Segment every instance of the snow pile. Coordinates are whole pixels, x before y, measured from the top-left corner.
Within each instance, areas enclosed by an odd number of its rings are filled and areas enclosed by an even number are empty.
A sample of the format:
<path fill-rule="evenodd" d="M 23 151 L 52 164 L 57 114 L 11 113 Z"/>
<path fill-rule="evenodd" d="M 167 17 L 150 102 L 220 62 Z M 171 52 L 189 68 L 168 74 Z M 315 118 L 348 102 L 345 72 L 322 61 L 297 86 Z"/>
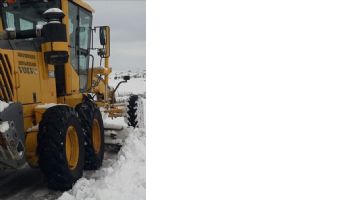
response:
<path fill-rule="evenodd" d="M 128 136 L 124 142 L 122 149 L 118 154 L 118 159 L 112 166 L 96 171 L 90 179 L 84 178 L 79 179 L 70 191 L 64 193 L 58 200 L 134 200 L 145 200 L 146 194 L 146 183 L 145 179 L 146 175 L 145 167 L 146 159 L 146 155 L 145 131 L 142 129 L 127 129 L 129 132 Z"/>
<path fill-rule="evenodd" d="M 0 101 L 0 112 L 3 112 L 9 105 L 10 104 L 3 101 Z"/>

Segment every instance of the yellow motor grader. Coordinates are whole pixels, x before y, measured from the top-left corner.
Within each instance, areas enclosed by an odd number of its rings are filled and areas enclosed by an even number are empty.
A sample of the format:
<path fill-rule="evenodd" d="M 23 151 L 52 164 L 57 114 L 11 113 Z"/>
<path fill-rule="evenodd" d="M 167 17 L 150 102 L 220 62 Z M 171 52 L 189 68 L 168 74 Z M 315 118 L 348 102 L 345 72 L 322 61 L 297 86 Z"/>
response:
<path fill-rule="evenodd" d="M 1 13 L 0 28 L 0 163 L 1 169 L 11 168 L 15 169 L 20 168 L 27 163 L 32 167 L 39 167 L 45 176 L 49 187 L 53 189 L 65 190 L 71 188 L 75 181 L 81 177 L 84 169 L 93 170 L 98 169 L 102 164 L 104 152 L 104 132 L 102 111 L 111 117 L 121 117 L 126 114 L 126 105 L 116 101 L 115 94 L 117 88 L 111 89 L 108 85 L 108 76 L 111 71 L 109 67 L 110 47 L 110 28 L 106 26 L 92 26 L 92 19 L 94 10 L 88 4 L 81 0 L 0 0 Z M 96 51 L 100 60 L 98 68 L 94 66 L 95 61 L 92 51 Z M 129 106 L 134 107 L 137 97 L 133 96 L 129 101 Z M 99 41 L 99 47 L 94 47 L 94 35 Z M 123 83 L 127 81 L 130 77 L 124 77 Z M 131 125 L 135 126 L 134 121 L 130 121 Z M 134 117 L 134 113 L 129 114 Z"/>

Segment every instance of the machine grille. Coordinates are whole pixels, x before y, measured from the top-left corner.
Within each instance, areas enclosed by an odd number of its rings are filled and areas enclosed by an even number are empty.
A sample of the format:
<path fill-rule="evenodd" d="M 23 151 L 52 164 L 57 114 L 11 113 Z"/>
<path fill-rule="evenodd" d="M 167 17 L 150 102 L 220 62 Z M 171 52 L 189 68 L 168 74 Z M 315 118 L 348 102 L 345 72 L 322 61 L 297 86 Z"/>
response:
<path fill-rule="evenodd" d="M 14 97 L 14 80 L 11 66 L 9 60 L 8 55 L 6 54 L 1 54 L 0 52 L 0 98 L 5 101 L 7 102 L 9 101 L 13 101 Z"/>

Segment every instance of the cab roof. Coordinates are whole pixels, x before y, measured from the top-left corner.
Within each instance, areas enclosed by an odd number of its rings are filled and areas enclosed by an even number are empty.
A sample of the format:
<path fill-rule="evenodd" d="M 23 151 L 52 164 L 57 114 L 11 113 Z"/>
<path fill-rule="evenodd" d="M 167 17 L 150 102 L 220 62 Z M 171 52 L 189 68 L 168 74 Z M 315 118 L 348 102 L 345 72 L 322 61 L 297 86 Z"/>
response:
<path fill-rule="evenodd" d="M 83 0 L 72 0 L 73 2 L 86 9 L 93 13 L 96 11 L 88 4 L 88 3 Z"/>

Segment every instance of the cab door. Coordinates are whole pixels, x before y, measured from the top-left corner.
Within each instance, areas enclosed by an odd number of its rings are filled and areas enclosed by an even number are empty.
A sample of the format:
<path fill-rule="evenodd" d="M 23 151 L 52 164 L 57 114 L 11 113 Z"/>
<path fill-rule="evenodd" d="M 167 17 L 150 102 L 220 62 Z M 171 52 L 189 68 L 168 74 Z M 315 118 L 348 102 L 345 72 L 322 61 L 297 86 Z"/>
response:
<path fill-rule="evenodd" d="M 91 34 L 92 18 L 92 14 L 88 11 L 82 8 L 71 2 L 69 2 L 69 23 L 70 45 L 70 61 L 71 65 L 76 72 L 79 78 L 79 83 L 73 83 L 79 85 L 80 92 L 85 92 L 88 87 L 88 74 L 89 64 L 90 46 Z"/>

